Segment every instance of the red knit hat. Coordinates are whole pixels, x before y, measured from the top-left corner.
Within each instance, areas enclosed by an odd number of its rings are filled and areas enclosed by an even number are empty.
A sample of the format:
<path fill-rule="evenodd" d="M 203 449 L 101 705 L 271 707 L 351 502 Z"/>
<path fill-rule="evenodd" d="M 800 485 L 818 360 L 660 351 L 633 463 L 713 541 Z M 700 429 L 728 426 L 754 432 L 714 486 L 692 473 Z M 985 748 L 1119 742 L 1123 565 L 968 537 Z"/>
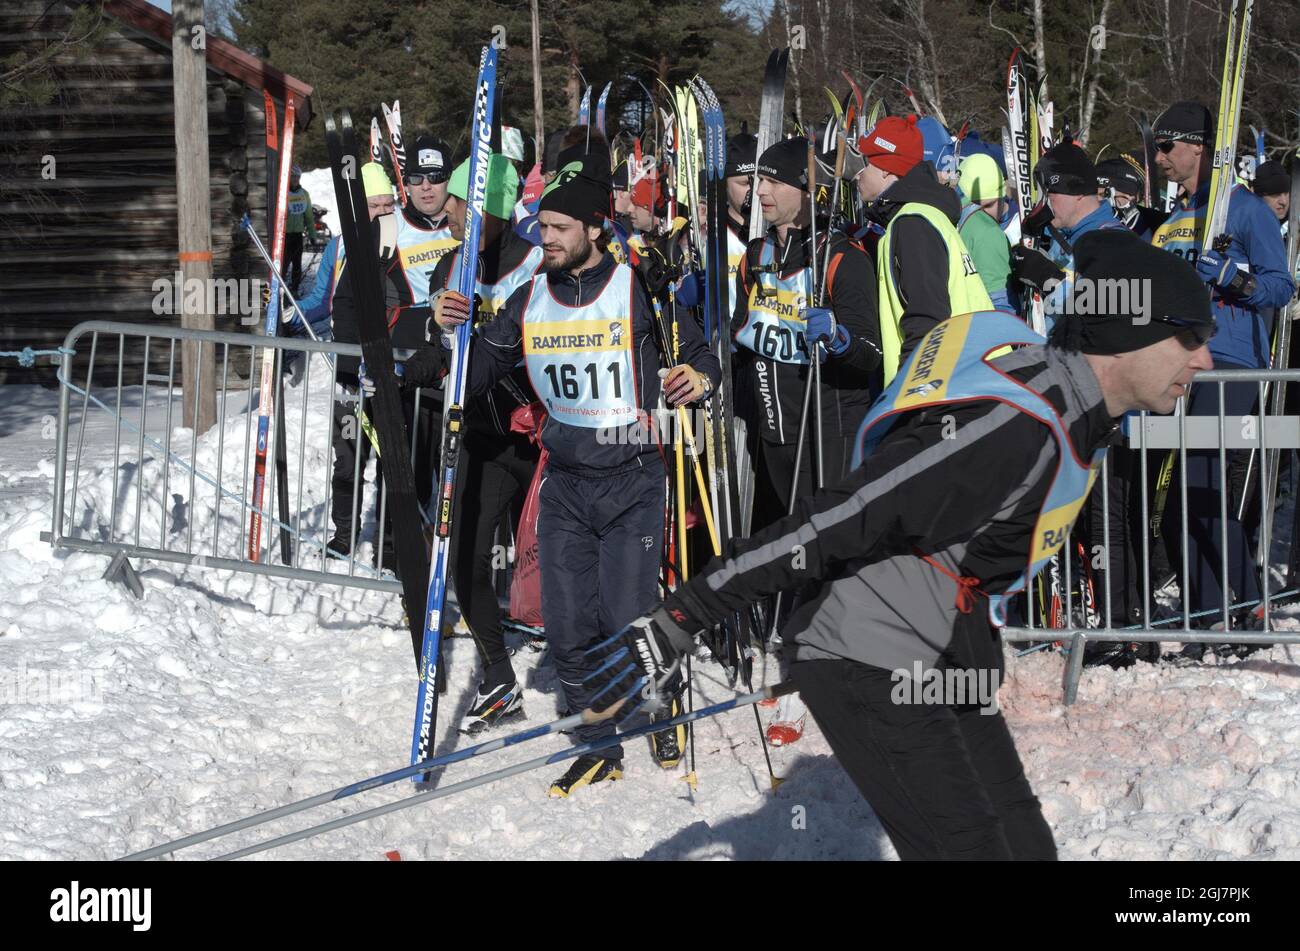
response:
<path fill-rule="evenodd" d="M 917 116 L 909 115 L 905 118 L 892 116 L 883 118 L 864 136 L 858 139 L 858 151 L 867 162 L 887 172 L 900 176 L 906 175 L 913 167 L 923 160 L 924 152 L 922 135 L 917 126 Z"/>

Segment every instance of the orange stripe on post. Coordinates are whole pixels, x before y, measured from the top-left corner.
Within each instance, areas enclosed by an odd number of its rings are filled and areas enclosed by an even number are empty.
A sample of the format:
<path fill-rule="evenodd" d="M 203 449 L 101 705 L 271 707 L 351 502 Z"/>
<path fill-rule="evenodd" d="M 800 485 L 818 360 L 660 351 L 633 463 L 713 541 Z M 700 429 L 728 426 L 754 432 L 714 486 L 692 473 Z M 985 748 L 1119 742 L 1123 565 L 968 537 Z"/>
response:
<path fill-rule="evenodd" d="M 178 252 L 178 258 L 180 262 L 203 261 L 211 262 L 214 254 L 210 251 L 203 251 L 201 252 Z"/>

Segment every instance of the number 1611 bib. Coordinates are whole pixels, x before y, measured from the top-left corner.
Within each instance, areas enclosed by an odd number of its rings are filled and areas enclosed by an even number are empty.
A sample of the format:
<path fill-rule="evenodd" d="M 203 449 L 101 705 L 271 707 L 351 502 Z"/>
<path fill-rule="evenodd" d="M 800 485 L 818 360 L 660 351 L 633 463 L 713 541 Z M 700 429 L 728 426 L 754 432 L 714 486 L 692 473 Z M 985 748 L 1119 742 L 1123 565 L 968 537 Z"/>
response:
<path fill-rule="evenodd" d="M 634 383 L 632 339 L 632 273 L 625 265 L 617 265 L 608 283 L 595 300 L 575 308 L 554 300 L 545 275 L 535 276 L 522 322 L 522 340 L 526 367 L 532 386 L 553 419 L 566 424 L 590 428 L 624 425 L 637 421 L 638 407 Z"/>

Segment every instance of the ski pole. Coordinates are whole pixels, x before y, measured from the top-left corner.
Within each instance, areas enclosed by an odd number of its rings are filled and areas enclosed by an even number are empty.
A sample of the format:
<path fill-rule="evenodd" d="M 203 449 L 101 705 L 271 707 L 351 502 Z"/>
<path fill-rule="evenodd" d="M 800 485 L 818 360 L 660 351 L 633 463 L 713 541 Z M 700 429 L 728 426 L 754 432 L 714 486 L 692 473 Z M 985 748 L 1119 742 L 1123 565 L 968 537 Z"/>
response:
<path fill-rule="evenodd" d="M 817 195 L 815 139 L 809 136 L 808 143 L 809 214 L 810 243 L 807 256 L 809 264 L 809 304 L 825 305 L 825 286 L 824 273 L 819 287 L 817 260 Z M 813 348 L 809 373 L 812 380 L 812 393 L 815 401 L 813 422 L 815 453 L 814 458 L 815 488 L 819 490 L 824 487 L 822 415 L 820 368 L 823 347 L 818 343 Z M 831 242 L 829 228 L 826 237 L 828 262 Z"/>
<path fill-rule="evenodd" d="M 220 856 L 216 860 L 232 860 L 265 851 L 420 804 L 449 796 L 615 745 L 627 739 L 670 729 L 768 699 L 774 699 L 795 691 L 794 683 L 787 681 L 692 711 L 666 721 L 652 721 L 635 728 L 551 754 L 506 767 L 438 789 L 421 793 L 290 833 Z M 606 714 L 596 714 L 589 710 L 575 716 L 589 722 L 606 718 Z"/>
<path fill-rule="evenodd" d="M 588 710 L 535 727 L 459 750 L 412 765 L 364 779 L 338 788 L 155 846 L 123 857 L 120 861 L 133 861 L 153 858 L 263 824 L 330 802 L 344 799 L 372 789 L 391 784 L 429 770 L 440 768 L 511 746 L 594 722 Z"/>
<path fill-rule="evenodd" d="M 260 255 L 280 280 L 280 287 L 312 340 L 317 342 L 321 341 L 293 294 L 288 289 L 283 279 L 275 269 L 266 249 L 253 228 L 249 216 L 245 214 L 242 224 L 250 235 Z M 357 398 L 357 423 L 374 448 L 377 456 L 381 456 L 378 436 L 372 423 L 362 407 L 361 396 Z M 333 369 L 336 363 L 333 355 L 326 353 L 325 357 L 329 366 Z"/>

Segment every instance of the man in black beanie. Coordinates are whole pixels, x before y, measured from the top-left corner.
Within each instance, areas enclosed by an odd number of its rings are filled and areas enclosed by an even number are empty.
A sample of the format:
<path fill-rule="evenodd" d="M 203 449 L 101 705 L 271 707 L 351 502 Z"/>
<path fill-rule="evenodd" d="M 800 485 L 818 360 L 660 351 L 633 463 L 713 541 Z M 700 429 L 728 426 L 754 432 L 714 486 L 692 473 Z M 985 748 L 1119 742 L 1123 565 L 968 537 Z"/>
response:
<path fill-rule="evenodd" d="M 1138 199 L 1145 193 L 1145 174 L 1138 160 L 1128 153 L 1118 157 L 1099 162 L 1096 166 L 1098 194 L 1099 199 L 1110 204 L 1116 218 L 1134 233 L 1149 241 L 1154 229 L 1165 220 L 1166 214 L 1141 204 Z"/>
<path fill-rule="evenodd" d="M 596 701 L 585 680 L 596 667 L 585 650 L 657 603 L 664 538 L 665 468 L 656 433 L 648 425 L 662 394 L 671 407 L 692 403 L 709 395 L 720 382 L 721 370 L 694 321 L 680 321 L 680 364 L 659 377 L 668 356 L 660 352 L 651 303 L 631 268 L 606 254 L 603 226 L 611 212 L 612 194 L 608 155 L 579 145 L 559 154 L 555 176 L 538 202 L 543 271 L 517 289 L 493 319 L 477 328 L 471 350 L 468 387 L 472 396 L 484 393 L 523 362 L 532 387 L 548 414 L 540 439 L 548 457 L 537 528 L 543 620 L 568 710 L 579 711 Z M 614 746 L 577 758 L 570 769 L 550 786 L 551 796 L 567 796 L 581 786 L 622 777 L 622 747 Z M 407 370 L 408 381 L 417 385 L 439 374 L 448 352 L 435 343 Z M 674 767 L 682 754 L 677 730 L 655 735 L 655 757 L 662 766 Z M 612 735 L 612 723 L 581 726 L 575 731 L 581 743 Z M 449 331 L 466 317 L 440 310 L 439 325 Z"/>
<path fill-rule="evenodd" d="M 1051 239 L 1047 252 L 1020 243 L 1012 249 L 1011 258 L 1014 277 L 1043 295 L 1048 332 L 1052 328 L 1055 312 L 1060 310 L 1064 294 L 1053 295 L 1053 289 L 1069 280 L 1074 242 L 1084 234 L 1101 229 L 1121 229 L 1125 226 L 1116 218 L 1111 206 L 1098 198 L 1097 170 L 1087 153 L 1075 143 L 1060 142 L 1042 154 L 1034 172 L 1044 198 L 1024 218 L 1022 229 L 1025 236 L 1036 237 L 1045 235 Z"/>
<path fill-rule="evenodd" d="M 816 489 L 819 457 L 826 485 L 847 473 L 852 437 L 879 388 L 881 354 L 873 263 L 868 255 L 839 232 L 829 234 L 823 218 L 814 250 L 810 227 L 812 210 L 808 186 L 809 141 L 802 137 L 783 140 L 764 151 L 757 161 L 758 193 L 766 234 L 750 242 L 738 270 L 730 330 L 737 349 L 736 389 L 744 388 L 755 468 L 753 527 L 762 529 L 787 513 L 791 498 Z M 792 743 L 802 735 L 804 713 L 787 697 L 767 733 L 771 743 Z M 819 363 L 820 393 L 812 391 L 813 360 Z M 812 259 L 815 254 L 819 286 L 812 286 Z M 805 393 L 819 400 L 806 407 Z M 789 610 L 793 598 L 786 598 L 783 607 Z"/>
<path fill-rule="evenodd" d="M 1050 343 L 1001 311 L 954 316 L 934 327 L 908 359 L 861 427 L 853 472 L 837 484 L 799 499 L 795 513 L 737 546 L 667 598 L 663 605 L 600 646 L 609 668 L 594 680 L 610 710 L 656 705 L 655 685 L 691 650 L 694 634 L 757 599 L 810 584 L 818 590 L 791 618 L 786 631 L 798 648 L 790 675 L 840 762 L 856 783 L 903 859 L 1054 859 L 1053 837 L 995 700 L 1004 662 L 999 636 L 1007 598 L 1027 587 L 1064 540 L 1126 412 L 1168 413 L 1198 371 L 1212 368 L 1206 342 L 1214 329 L 1207 292 L 1191 266 L 1153 249 L 1126 231 L 1100 231 L 1081 237 L 1074 251 L 1080 279 L 1137 282 L 1149 289 L 1140 308 L 1063 316 Z"/>
<path fill-rule="evenodd" d="M 1286 221 L 1290 210 L 1291 176 L 1279 161 L 1269 160 L 1258 166 L 1252 186 L 1252 191 L 1258 196 L 1263 199 L 1281 223 Z"/>
<path fill-rule="evenodd" d="M 1229 188 L 1223 234 L 1207 234 L 1215 131 L 1210 111 L 1198 102 L 1175 102 L 1153 122 L 1157 164 L 1167 179 L 1180 185 L 1180 195 L 1168 219 L 1154 231 L 1153 246 L 1192 261 L 1210 289 L 1218 331 L 1210 347 L 1220 369 L 1261 369 L 1270 366 L 1273 313 L 1288 303 L 1295 291 L 1275 215 L 1265 202 L 1241 185 Z M 1237 515 L 1243 497 L 1254 490 L 1246 481 L 1249 452 L 1231 449 L 1227 454 L 1228 472 L 1221 473 L 1219 450 L 1189 450 L 1186 469 L 1188 532 L 1178 539 L 1186 546 L 1190 571 L 1187 596 L 1193 613 L 1203 614 L 1203 626 L 1223 625 L 1223 603 L 1253 604 L 1259 600 L 1259 579 L 1247 531 Z M 1252 381 L 1195 386 L 1185 405 L 1186 415 L 1237 418 L 1256 415 L 1259 390 Z M 1172 476 L 1173 452 L 1161 468 L 1171 487 L 1165 507 L 1175 512 L 1184 476 Z M 1220 520 L 1220 489 L 1225 477 L 1229 488 L 1228 519 Z M 1250 623 L 1240 608 L 1231 623 Z M 1185 652 L 1195 657 L 1200 645 L 1188 645 Z M 1223 576 L 1225 537 L 1228 576 Z M 1159 505 L 1152 522 L 1162 524 Z M 1163 519 L 1163 527 L 1171 529 L 1175 519 Z"/>

